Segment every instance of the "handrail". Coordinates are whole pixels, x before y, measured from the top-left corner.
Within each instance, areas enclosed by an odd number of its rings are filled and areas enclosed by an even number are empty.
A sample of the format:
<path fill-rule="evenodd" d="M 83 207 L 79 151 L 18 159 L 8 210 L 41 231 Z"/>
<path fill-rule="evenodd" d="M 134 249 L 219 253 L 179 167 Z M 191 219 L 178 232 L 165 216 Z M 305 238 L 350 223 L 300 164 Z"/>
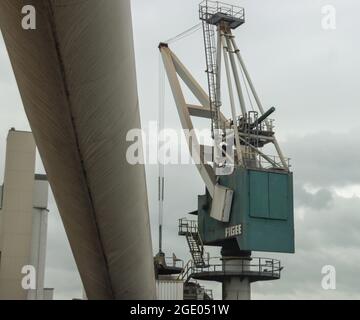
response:
<path fill-rule="evenodd" d="M 173 267 L 184 268 L 184 261 L 180 259 L 175 259 L 172 257 L 165 257 L 166 266 L 167 265 Z"/>
<path fill-rule="evenodd" d="M 283 166 L 281 160 L 282 159 L 278 156 L 265 154 L 260 154 L 255 151 L 253 152 L 243 152 L 244 158 L 249 160 L 253 158 L 253 159 L 257 161 L 257 163 L 261 168 L 265 169 L 278 168 L 283 169 Z M 286 162 L 289 168 L 290 166 L 291 168 L 291 159 L 289 158 L 285 158 Z M 255 168 L 258 166 L 254 166 Z M 239 138 L 242 140 L 244 139 Z"/>
<path fill-rule="evenodd" d="M 192 271 L 193 264 L 193 260 L 190 259 L 186 264 L 184 268 L 183 269 L 183 270 L 178 276 L 177 280 L 184 280 L 186 278 L 190 278 L 188 277 L 187 277 L 190 271 L 191 269 Z"/>
<path fill-rule="evenodd" d="M 223 2 L 219 1 L 216 1 L 206 0 L 201 3 L 200 4 L 200 10 L 199 8 L 200 15 L 200 19 L 208 18 L 209 13 L 211 15 L 218 13 L 222 13 L 239 19 L 244 19 L 245 17 L 245 10 L 243 7 L 227 4 Z"/>
<path fill-rule="evenodd" d="M 179 231 L 182 232 L 194 233 L 198 233 L 198 230 L 197 221 L 193 220 L 189 220 L 186 218 L 181 218 L 183 219 L 179 219 Z"/>
<path fill-rule="evenodd" d="M 193 266 L 191 266 L 192 270 L 195 267 L 206 267 L 209 263 L 210 258 L 209 253 L 206 253 L 204 249 L 204 244 L 198 229 L 197 221 L 193 220 L 188 220 L 187 218 L 179 219 L 179 234 L 185 234 L 188 240 L 191 254 L 193 258 Z M 196 247 L 196 251 L 190 246 L 189 237 L 191 237 L 195 241 L 197 245 Z M 201 257 L 199 260 L 197 255 L 200 253 Z M 187 264 L 185 268 L 191 267 Z"/>
<path fill-rule="evenodd" d="M 236 257 L 232 257 L 228 259 L 224 258 L 209 258 L 209 264 L 203 267 L 198 267 L 193 264 L 187 264 L 187 268 L 186 273 L 184 271 L 184 276 L 182 279 L 184 279 L 186 275 L 189 279 L 193 274 L 209 272 L 210 273 L 237 274 L 241 273 L 262 276 L 269 276 L 279 278 L 282 269 L 280 261 L 275 259 L 269 258 L 264 258 L 254 257 L 250 258 Z M 221 261 L 218 263 L 211 263 L 210 261 L 216 259 Z M 237 261 L 241 261 L 241 264 L 235 262 Z M 224 260 L 228 260 L 225 264 Z"/>

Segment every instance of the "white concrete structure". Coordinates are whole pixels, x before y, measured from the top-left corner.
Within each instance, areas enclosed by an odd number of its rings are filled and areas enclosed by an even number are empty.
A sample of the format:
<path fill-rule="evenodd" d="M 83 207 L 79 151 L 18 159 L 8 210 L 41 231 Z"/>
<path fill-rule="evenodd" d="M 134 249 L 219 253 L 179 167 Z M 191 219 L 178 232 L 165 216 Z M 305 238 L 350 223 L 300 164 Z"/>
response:
<path fill-rule="evenodd" d="M 47 209 L 49 185 L 45 175 L 34 175 L 36 148 L 32 134 L 28 132 L 22 132 L 11 129 L 7 141 L 4 183 L 0 190 L 0 295 L 0 299 L 41 300 L 52 299 L 53 290 L 44 288 L 45 265 L 48 209 Z M 34 289 L 24 289 L 22 284 L 24 277 L 31 274 L 23 273 L 23 266 L 31 266 L 35 269 Z"/>

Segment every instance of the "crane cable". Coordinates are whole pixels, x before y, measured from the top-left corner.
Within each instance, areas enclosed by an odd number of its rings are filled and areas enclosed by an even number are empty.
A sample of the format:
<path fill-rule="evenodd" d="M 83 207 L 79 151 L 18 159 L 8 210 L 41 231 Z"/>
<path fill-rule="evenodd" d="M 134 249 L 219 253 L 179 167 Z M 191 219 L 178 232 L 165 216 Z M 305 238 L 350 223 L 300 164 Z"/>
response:
<path fill-rule="evenodd" d="M 164 165 L 161 152 L 161 141 L 160 136 L 163 132 L 164 128 L 165 110 L 165 72 L 163 63 L 161 53 L 159 53 L 159 88 L 158 125 L 157 147 L 158 167 L 158 196 L 159 232 L 159 252 L 162 253 L 162 228 L 163 222 L 164 200 L 164 186 L 165 182 Z"/>
<path fill-rule="evenodd" d="M 164 42 L 170 44 L 176 42 L 193 34 L 197 31 L 202 27 L 202 23 L 199 23 L 179 34 L 174 37 L 171 38 Z"/>

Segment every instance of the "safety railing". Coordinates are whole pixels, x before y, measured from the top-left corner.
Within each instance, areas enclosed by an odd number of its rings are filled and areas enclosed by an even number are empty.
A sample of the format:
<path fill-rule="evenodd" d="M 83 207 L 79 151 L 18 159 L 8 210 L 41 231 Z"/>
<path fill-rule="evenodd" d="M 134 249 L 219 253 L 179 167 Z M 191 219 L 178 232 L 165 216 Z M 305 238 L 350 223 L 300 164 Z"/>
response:
<path fill-rule="evenodd" d="M 201 1 L 199 8 L 199 16 L 201 20 L 206 20 L 210 18 L 214 15 L 218 13 L 221 13 L 225 15 L 230 16 L 237 19 L 245 19 L 245 9 L 241 7 L 224 3 L 225 2 L 215 1 L 206 0 L 202 2 Z"/>
<path fill-rule="evenodd" d="M 183 269 L 182 273 L 179 274 L 177 279 L 185 281 L 189 279 L 193 269 L 194 265 L 193 261 L 191 260 L 189 260 Z"/>
<path fill-rule="evenodd" d="M 165 260 L 167 266 L 172 267 L 184 269 L 185 264 L 183 260 L 173 257 L 166 257 Z"/>
<path fill-rule="evenodd" d="M 251 168 L 268 169 L 282 168 L 284 167 L 281 159 L 279 156 L 271 155 L 262 155 L 258 153 L 254 152 L 243 152 L 243 159 L 245 160 L 247 167 Z M 291 168 L 291 160 L 290 158 L 286 158 L 284 159 L 287 165 L 287 168 Z"/>
<path fill-rule="evenodd" d="M 211 258 L 208 265 L 204 267 L 198 267 L 191 263 L 188 264 L 187 269 L 186 276 L 190 277 L 195 274 L 206 273 L 210 273 L 224 275 L 237 275 L 258 276 L 274 278 L 280 278 L 280 274 L 282 269 L 280 261 L 275 259 L 267 258 L 254 257 L 250 258 L 241 258 L 235 257 L 234 258 L 230 258 L 226 262 L 224 258 Z"/>
<path fill-rule="evenodd" d="M 275 120 L 270 118 L 266 119 L 267 120 L 260 123 L 257 123 L 257 117 L 251 116 L 249 111 L 249 115 L 244 115 L 246 116 L 237 118 L 238 131 L 243 132 L 252 132 L 256 131 L 263 132 L 269 131 L 267 132 L 273 132 L 275 128 Z"/>
<path fill-rule="evenodd" d="M 185 218 L 181 218 L 183 219 L 179 219 L 179 234 L 182 235 L 186 235 L 187 233 L 191 233 L 193 234 L 198 233 L 198 226 L 197 221 L 193 220 L 189 220 Z"/>

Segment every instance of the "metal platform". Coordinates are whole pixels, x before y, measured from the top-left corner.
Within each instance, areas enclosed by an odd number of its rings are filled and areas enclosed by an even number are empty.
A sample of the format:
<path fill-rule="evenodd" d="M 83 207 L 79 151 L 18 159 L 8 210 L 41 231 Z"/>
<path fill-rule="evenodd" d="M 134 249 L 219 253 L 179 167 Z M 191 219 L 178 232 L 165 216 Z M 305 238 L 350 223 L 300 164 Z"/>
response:
<path fill-rule="evenodd" d="M 244 8 L 215 1 L 204 1 L 200 4 L 199 11 L 199 16 L 201 20 L 213 25 L 219 25 L 223 23 L 227 25 L 232 29 L 235 29 L 245 23 L 245 12 Z"/>
<path fill-rule="evenodd" d="M 170 266 L 166 265 L 168 266 L 161 266 L 155 271 L 157 271 L 157 275 L 162 275 L 160 276 L 169 275 L 177 275 L 181 273 L 183 269 L 182 267 Z"/>
<path fill-rule="evenodd" d="M 235 258 L 231 258 L 231 261 L 226 262 L 221 258 L 210 259 L 208 267 L 199 268 L 194 265 L 189 265 L 188 277 L 196 280 L 213 281 L 223 282 L 225 278 L 232 277 L 248 277 L 250 282 L 276 280 L 280 279 L 281 270 L 283 269 L 279 260 L 264 258 Z"/>

